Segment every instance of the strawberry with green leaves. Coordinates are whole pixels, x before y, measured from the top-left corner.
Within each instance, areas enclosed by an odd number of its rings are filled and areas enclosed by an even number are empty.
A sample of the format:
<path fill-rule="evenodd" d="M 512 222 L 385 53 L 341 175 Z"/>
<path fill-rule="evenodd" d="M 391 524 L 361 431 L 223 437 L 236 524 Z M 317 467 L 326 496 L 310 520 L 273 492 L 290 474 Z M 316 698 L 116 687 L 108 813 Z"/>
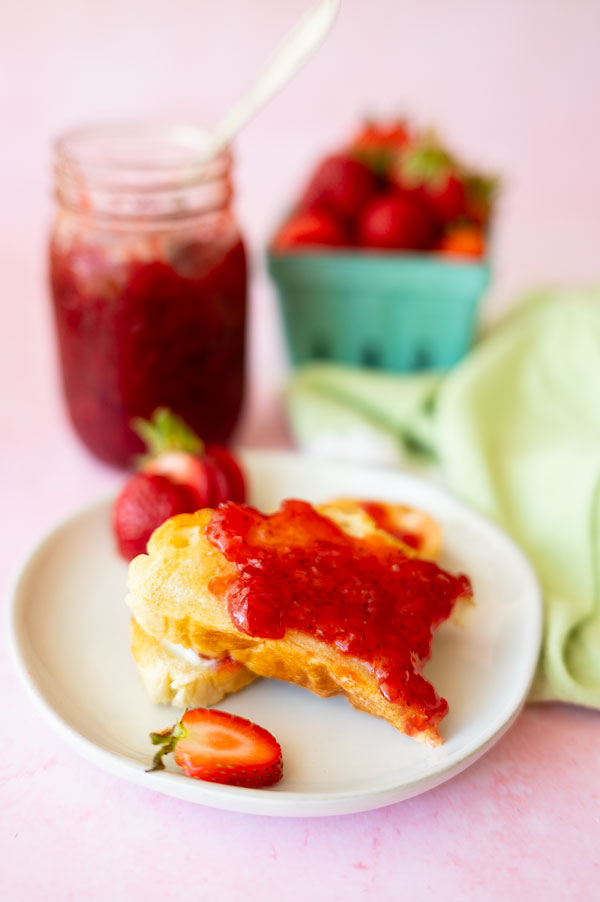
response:
<path fill-rule="evenodd" d="M 173 728 L 149 734 L 153 744 L 161 746 L 154 757 L 152 771 L 164 769 L 163 756 L 173 752 L 175 761 L 189 777 L 206 781 L 251 788 L 260 788 L 273 785 L 281 779 L 283 771 L 282 756 L 280 745 L 268 731 L 244 718 L 216 709 L 196 708 L 185 712 Z"/>
<path fill-rule="evenodd" d="M 466 197 L 466 217 L 468 221 L 485 229 L 489 222 L 499 188 L 499 181 L 497 177 L 468 172 L 464 178 Z"/>
<path fill-rule="evenodd" d="M 370 119 L 364 122 L 362 127 L 354 137 L 350 145 L 349 155 L 365 164 L 382 180 L 387 180 L 390 168 L 399 149 L 407 145 L 411 137 L 409 127 L 403 119 L 394 119 L 385 123 Z"/>
<path fill-rule="evenodd" d="M 270 247 L 273 252 L 280 253 L 320 249 L 327 253 L 350 248 L 378 248 L 392 250 L 446 251 L 453 254 L 460 242 L 462 255 L 481 256 L 475 249 L 487 233 L 498 185 L 497 180 L 469 169 L 443 144 L 432 130 L 421 132 L 402 120 L 393 118 L 388 121 L 368 120 L 342 151 L 325 156 L 315 168 L 291 215 L 277 232 Z M 478 226 L 481 237 L 475 241 L 475 230 Z M 461 233 L 449 232 L 459 227 Z"/>
<path fill-rule="evenodd" d="M 146 444 L 148 453 L 141 459 L 141 472 L 164 475 L 173 482 L 185 486 L 195 494 L 198 507 L 215 506 L 225 500 L 245 501 L 245 482 L 241 469 L 234 456 L 224 446 L 206 445 L 187 425 L 183 419 L 164 408 L 158 408 L 149 422 L 139 418 L 133 421 L 132 427 Z"/>
<path fill-rule="evenodd" d="M 147 542 L 153 531 L 170 517 L 180 513 L 188 513 L 206 507 L 214 507 L 227 500 L 243 502 L 246 497 L 245 477 L 233 453 L 223 446 L 205 445 L 183 420 L 165 408 L 158 408 L 149 422 L 139 418 L 133 421 L 132 427 L 145 442 L 148 453 L 141 458 L 139 471 L 128 480 L 116 500 L 113 510 L 113 528 L 119 552 L 128 560 L 146 551 Z"/>
<path fill-rule="evenodd" d="M 463 216 L 466 211 L 466 192 L 463 175 L 456 161 L 442 145 L 434 134 L 429 133 L 399 153 L 393 167 L 392 180 L 401 191 L 414 193 L 420 200 L 426 204 L 432 216 L 440 227 Z"/>

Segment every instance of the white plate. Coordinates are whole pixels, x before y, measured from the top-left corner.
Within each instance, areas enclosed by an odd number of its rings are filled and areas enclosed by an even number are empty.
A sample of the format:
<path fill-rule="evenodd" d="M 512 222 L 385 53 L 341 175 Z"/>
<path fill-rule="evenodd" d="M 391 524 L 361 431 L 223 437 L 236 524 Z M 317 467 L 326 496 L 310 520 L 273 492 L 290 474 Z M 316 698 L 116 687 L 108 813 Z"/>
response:
<path fill-rule="evenodd" d="M 106 770 L 157 791 L 210 806 L 250 813 L 285 816 L 319 816 L 355 812 L 391 804 L 430 789 L 467 767 L 499 738 L 521 709 L 533 676 L 541 638 L 541 602 L 536 580 L 526 558 L 502 532 L 441 489 L 402 472 L 315 461 L 286 453 L 254 453 L 245 455 L 253 503 L 264 509 L 274 508 L 283 497 L 299 497 L 318 502 L 341 494 L 401 501 L 424 508 L 442 522 L 444 538 L 442 565 L 471 576 L 477 605 L 465 629 L 445 623 L 437 633 L 426 675 L 449 702 L 450 712 L 441 725 L 444 745 L 431 750 L 400 734 L 387 723 L 354 710 L 342 697 L 323 700 L 300 688 L 276 681 L 260 680 L 219 706 L 260 723 L 275 734 L 284 752 L 284 779 L 270 790 L 251 790 L 191 780 L 172 764 L 166 772 L 145 773 L 154 752 L 147 735 L 174 722 L 174 709 L 152 705 L 145 695 L 129 652 L 128 610 L 124 603 L 126 567 L 114 551 L 110 525 L 110 500 L 81 511 L 54 529 L 32 554 L 19 577 L 12 603 L 12 644 L 18 669 L 35 702 L 57 732 L 83 755 Z"/>

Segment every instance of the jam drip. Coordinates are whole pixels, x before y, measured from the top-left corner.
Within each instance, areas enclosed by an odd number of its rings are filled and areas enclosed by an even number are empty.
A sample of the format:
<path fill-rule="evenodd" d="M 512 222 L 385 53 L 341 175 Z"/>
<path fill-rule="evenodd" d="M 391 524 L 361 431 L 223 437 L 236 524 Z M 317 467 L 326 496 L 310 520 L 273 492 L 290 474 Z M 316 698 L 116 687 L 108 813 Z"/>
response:
<path fill-rule="evenodd" d="M 250 507 L 230 502 L 218 507 L 205 530 L 209 540 L 236 566 L 237 574 L 225 582 L 214 580 L 211 589 L 225 592 L 229 615 L 238 630 L 254 637 L 282 639 L 287 629 L 299 630 L 336 648 L 340 653 L 356 657 L 369 666 L 384 697 L 391 702 L 410 705 L 424 713 L 431 722 L 438 722 L 447 713 L 448 705 L 420 673 L 430 654 L 433 629 L 448 617 L 458 599 L 471 595 L 471 584 L 465 575 L 452 576 L 433 562 L 412 557 L 379 536 L 358 539 L 348 535 L 306 502 L 288 499 L 277 513 L 267 516 Z"/>

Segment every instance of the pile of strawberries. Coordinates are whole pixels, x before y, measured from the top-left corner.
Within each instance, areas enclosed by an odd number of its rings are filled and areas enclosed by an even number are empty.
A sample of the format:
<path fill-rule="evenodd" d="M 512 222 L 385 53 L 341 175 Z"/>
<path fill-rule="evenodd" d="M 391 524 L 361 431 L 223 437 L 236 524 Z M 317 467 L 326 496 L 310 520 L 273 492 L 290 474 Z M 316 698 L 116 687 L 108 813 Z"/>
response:
<path fill-rule="evenodd" d="M 495 179 L 469 169 L 452 155 L 433 132 L 418 133 L 401 120 L 387 124 L 371 122 L 365 124 L 346 148 L 323 159 L 312 174 L 293 211 L 274 237 L 271 250 L 278 253 L 318 248 L 362 248 L 366 249 L 426 251 L 477 258 L 486 254 L 486 236 L 497 186 Z"/>

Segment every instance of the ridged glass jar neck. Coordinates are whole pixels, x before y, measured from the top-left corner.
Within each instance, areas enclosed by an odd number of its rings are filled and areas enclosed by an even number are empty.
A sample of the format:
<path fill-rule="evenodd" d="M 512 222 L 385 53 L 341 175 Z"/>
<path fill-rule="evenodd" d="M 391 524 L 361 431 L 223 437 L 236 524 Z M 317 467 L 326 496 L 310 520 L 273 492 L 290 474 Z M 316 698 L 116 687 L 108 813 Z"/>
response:
<path fill-rule="evenodd" d="M 130 228 L 133 222 L 137 229 L 154 229 L 165 224 L 222 213 L 229 207 L 232 195 L 230 176 L 231 156 L 227 149 L 207 161 L 202 161 L 202 153 L 207 141 L 207 134 L 197 127 L 133 123 L 99 125 L 67 132 L 55 142 L 54 159 L 55 193 L 60 207 L 93 221 L 96 226 Z"/>

